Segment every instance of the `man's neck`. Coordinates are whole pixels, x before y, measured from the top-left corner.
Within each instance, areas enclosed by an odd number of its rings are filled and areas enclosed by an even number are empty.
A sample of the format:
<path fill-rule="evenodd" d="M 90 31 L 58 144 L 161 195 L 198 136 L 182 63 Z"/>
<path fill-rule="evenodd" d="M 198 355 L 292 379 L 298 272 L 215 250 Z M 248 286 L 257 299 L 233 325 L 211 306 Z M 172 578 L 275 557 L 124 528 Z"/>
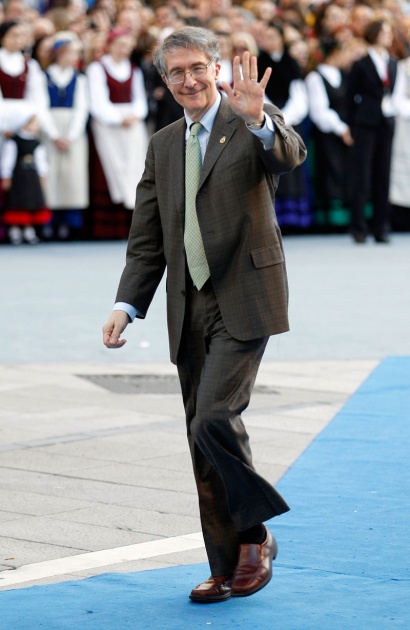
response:
<path fill-rule="evenodd" d="M 201 122 L 209 130 L 210 127 L 212 127 L 214 119 L 219 108 L 221 97 L 219 92 L 215 95 L 215 99 L 211 106 L 202 112 L 193 114 L 195 116 L 191 116 L 189 112 L 185 111 L 185 116 L 188 127 L 192 122 Z"/>
<path fill-rule="evenodd" d="M 202 119 L 214 106 L 218 97 L 218 94 L 216 94 L 213 103 L 210 105 L 205 109 L 199 112 L 196 112 L 192 113 L 192 115 L 188 112 L 186 112 L 186 115 L 194 122 L 201 122 Z"/>

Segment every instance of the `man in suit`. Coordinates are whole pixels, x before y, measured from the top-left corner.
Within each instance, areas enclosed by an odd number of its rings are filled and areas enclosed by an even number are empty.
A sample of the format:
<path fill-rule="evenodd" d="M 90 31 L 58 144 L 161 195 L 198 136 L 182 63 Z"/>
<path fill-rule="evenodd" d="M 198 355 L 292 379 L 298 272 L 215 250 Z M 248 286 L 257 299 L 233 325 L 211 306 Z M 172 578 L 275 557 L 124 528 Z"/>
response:
<path fill-rule="evenodd" d="M 371 201 L 373 206 L 372 229 L 375 241 L 381 243 L 389 243 L 390 221 L 389 191 L 392 145 L 394 133 L 396 108 L 395 99 L 400 97 L 395 92 L 397 62 L 390 57 L 389 53 L 393 40 L 392 27 L 387 19 L 378 19 L 369 23 L 364 32 L 364 36 L 369 45 L 368 54 L 355 62 L 352 67 L 348 79 L 348 121 L 352 130 L 353 142 L 351 164 L 351 230 L 354 241 L 360 244 L 365 243 L 369 231 L 365 217 L 365 207 L 367 202 Z"/>
<path fill-rule="evenodd" d="M 187 433 L 199 498 L 201 522 L 212 576 L 190 592 L 192 602 L 220 602 L 231 596 L 248 596 L 268 584 L 278 545 L 263 522 L 290 509 L 282 498 L 254 469 L 248 439 L 240 414 L 248 405 L 257 370 L 270 335 L 288 331 L 287 305 L 288 291 L 282 244 L 273 204 L 279 175 L 304 161 L 307 152 L 300 138 L 284 121 L 276 106 L 264 106 L 264 91 L 270 75 L 268 70 L 259 83 L 256 59 L 244 54 L 241 73 L 238 57 L 234 61 L 234 89 L 223 83 L 226 96 L 221 96 L 217 88 L 220 55 L 216 35 L 199 27 L 186 27 L 167 36 L 153 59 L 170 92 L 184 109 L 185 117 L 153 135 L 148 151 L 145 171 L 137 188 L 136 201 L 127 252 L 127 262 L 121 278 L 114 310 L 103 328 L 104 344 L 109 348 L 120 348 L 126 341 L 120 337 L 131 318 L 145 316 L 159 282 L 167 267 L 167 311 L 171 360 L 177 365 L 186 413 Z M 198 140 L 202 164 L 194 194 L 194 217 L 198 229 L 192 228 L 191 150 Z"/>

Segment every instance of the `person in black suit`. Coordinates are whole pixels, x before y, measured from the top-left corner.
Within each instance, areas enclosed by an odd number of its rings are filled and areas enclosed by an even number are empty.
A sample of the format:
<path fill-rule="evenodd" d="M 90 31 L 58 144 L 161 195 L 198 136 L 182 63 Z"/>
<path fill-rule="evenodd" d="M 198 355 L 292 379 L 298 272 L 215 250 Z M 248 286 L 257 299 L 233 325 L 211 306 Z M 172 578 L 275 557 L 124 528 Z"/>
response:
<path fill-rule="evenodd" d="M 370 44 L 367 55 L 354 63 L 351 70 L 348 83 L 348 122 L 351 128 L 354 142 L 352 153 L 351 200 L 351 232 L 356 243 L 365 243 L 368 233 L 368 228 L 365 216 L 365 205 L 370 200 L 373 206 L 372 232 L 377 243 L 389 243 L 389 201 L 388 201 L 392 144 L 395 122 L 394 90 L 397 71 L 397 62 L 390 57 L 389 50 L 393 40 L 392 26 L 386 19 L 378 19 L 368 25 L 364 34 L 366 41 Z"/>

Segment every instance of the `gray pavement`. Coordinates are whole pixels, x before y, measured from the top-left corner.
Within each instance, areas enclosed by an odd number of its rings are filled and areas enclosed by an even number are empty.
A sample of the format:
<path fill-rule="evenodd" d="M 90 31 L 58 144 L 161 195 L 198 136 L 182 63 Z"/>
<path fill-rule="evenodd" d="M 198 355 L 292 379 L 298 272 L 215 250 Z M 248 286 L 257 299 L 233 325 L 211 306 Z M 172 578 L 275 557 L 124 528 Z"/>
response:
<path fill-rule="evenodd" d="M 54 244 L 33 247 L 0 246 L 0 285 L 2 300 L 0 319 L 6 338 L 0 349 L 0 363 L 50 362 L 71 361 L 133 362 L 168 361 L 168 344 L 166 330 L 164 282 L 159 288 L 146 320 L 137 322 L 127 329 L 128 344 L 119 352 L 108 353 L 101 343 L 100 328 L 111 309 L 120 275 L 125 259 L 125 242 Z M 354 245 L 348 235 L 285 237 L 285 247 L 289 273 L 291 333 L 271 339 L 265 357 L 269 360 L 297 360 L 376 358 L 390 354 L 407 354 L 410 350 L 410 328 L 407 323 L 410 310 L 410 293 L 408 282 L 410 275 L 410 233 L 394 235 L 392 245 L 382 245 L 369 242 L 365 245 Z"/>
<path fill-rule="evenodd" d="M 101 325 L 110 310 L 124 258 L 125 243 L 88 243 L 14 248 L 0 247 L 1 324 L 5 334 L 0 355 L 0 589 L 84 577 L 107 571 L 133 571 L 168 565 L 205 561 L 195 493 L 183 424 L 183 413 L 174 366 L 169 364 L 164 311 L 164 292 L 161 286 L 146 320 L 127 327 L 127 345 L 121 351 L 108 351 L 101 345 Z M 286 237 L 285 242 L 290 277 L 292 333 L 271 340 L 257 380 L 255 394 L 244 418 L 251 438 L 256 467 L 275 484 L 385 355 L 409 354 L 410 292 L 408 288 L 410 234 L 396 235 L 391 246 L 354 246 L 346 236 Z M 111 377 L 111 389 L 101 384 L 106 376 Z M 139 382 L 138 392 L 128 385 Z"/>

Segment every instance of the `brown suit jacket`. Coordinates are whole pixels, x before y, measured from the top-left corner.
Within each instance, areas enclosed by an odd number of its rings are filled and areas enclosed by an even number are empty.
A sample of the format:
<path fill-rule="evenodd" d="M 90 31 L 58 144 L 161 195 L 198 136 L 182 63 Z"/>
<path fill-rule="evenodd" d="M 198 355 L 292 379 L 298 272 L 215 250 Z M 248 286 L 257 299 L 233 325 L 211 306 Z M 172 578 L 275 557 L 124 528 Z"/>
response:
<path fill-rule="evenodd" d="M 265 105 L 265 111 L 273 120 L 276 132 L 273 150 L 265 151 L 262 144 L 245 126 L 244 121 L 235 114 L 223 96 L 212 130 L 203 164 L 197 199 L 197 213 L 214 288 L 226 328 L 234 338 L 244 341 L 288 331 L 288 288 L 281 236 L 274 210 L 274 196 L 278 183 L 278 175 L 287 172 L 303 162 L 306 156 L 306 149 L 299 135 L 285 123 L 280 111 L 275 106 Z M 158 132 L 151 139 L 147 154 L 145 170 L 137 188 L 136 203 L 128 243 L 126 265 L 121 278 L 116 300 L 132 304 L 145 316 L 166 267 L 167 269 L 167 314 L 171 361 L 176 362 L 185 312 L 186 266 L 183 241 L 185 202 L 185 119 L 181 119 Z"/>

